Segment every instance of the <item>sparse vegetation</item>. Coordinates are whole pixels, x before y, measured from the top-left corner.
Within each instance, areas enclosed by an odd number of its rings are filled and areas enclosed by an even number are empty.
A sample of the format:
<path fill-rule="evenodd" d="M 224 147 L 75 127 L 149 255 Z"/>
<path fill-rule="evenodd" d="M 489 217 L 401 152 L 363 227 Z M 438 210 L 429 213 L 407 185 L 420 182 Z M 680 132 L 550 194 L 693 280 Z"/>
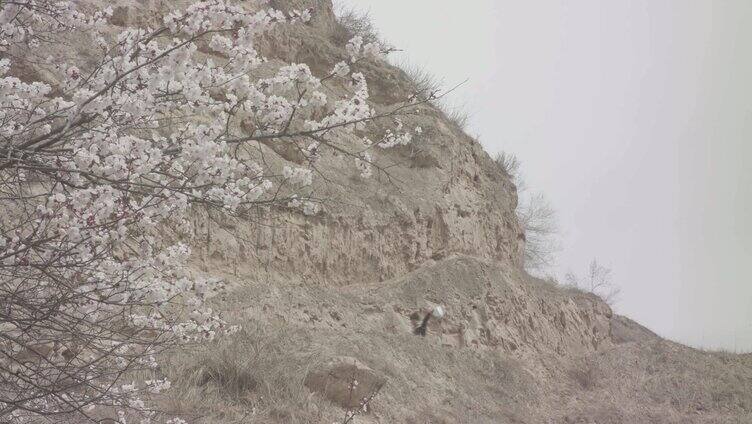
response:
<path fill-rule="evenodd" d="M 494 156 L 494 160 L 506 175 L 510 177 L 517 187 L 518 191 L 520 191 L 523 182 L 520 175 L 520 168 L 521 164 L 516 155 L 505 152 L 499 152 Z"/>
<path fill-rule="evenodd" d="M 423 68 L 406 62 L 394 63 L 397 67 L 403 70 L 414 87 L 414 91 L 420 100 L 425 101 L 432 99 L 430 103 L 440 110 L 445 116 L 448 121 L 461 131 L 467 131 L 470 116 L 464 106 L 448 104 L 442 97 L 440 93 L 447 88 L 442 80 L 437 79 L 434 75 Z M 359 36 L 363 38 L 364 43 L 377 43 L 385 50 L 392 49 L 379 35 L 368 12 L 363 12 L 338 1 L 335 5 L 335 13 L 339 25 L 335 38 L 339 42 L 345 42 L 355 36 Z"/>
<path fill-rule="evenodd" d="M 525 232 L 525 265 L 528 270 L 541 271 L 547 270 L 555 264 L 556 255 L 559 250 L 558 237 L 559 231 L 554 210 L 542 193 L 524 197 L 517 209 L 517 217 Z"/>
<path fill-rule="evenodd" d="M 308 390 L 303 383 L 307 369 L 318 363 L 318 356 L 312 351 L 299 344 L 305 337 L 280 325 L 260 327 L 249 324 L 235 337 L 221 340 L 203 347 L 194 352 L 181 352 L 170 358 L 166 365 L 167 373 L 173 382 L 173 388 L 164 399 L 164 410 L 172 415 L 188 418 L 201 416 L 205 423 L 244 422 L 317 422 L 322 418 L 314 407 Z"/>
<path fill-rule="evenodd" d="M 464 131 L 468 130 L 468 125 L 470 116 L 463 106 L 449 106 L 443 105 L 439 107 L 445 115 L 448 121 L 455 125 L 459 130 Z"/>
<path fill-rule="evenodd" d="M 541 275 L 546 274 L 555 263 L 556 255 L 560 249 L 558 236 L 559 232 L 555 211 L 551 205 L 542 193 L 529 193 L 521 174 L 521 163 L 516 156 L 502 151 L 494 157 L 495 162 L 511 179 L 517 188 L 518 198 L 518 205 L 516 211 L 517 218 L 524 231 L 525 237 L 525 249 L 524 253 L 525 267 L 529 272 Z"/>
<path fill-rule="evenodd" d="M 383 44 L 378 32 L 374 25 L 368 12 L 362 12 L 341 2 L 335 2 L 334 12 L 337 17 L 338 27 L 335 36 L 335 40 L 341 43 L 345 43 L 356 36 L 362 37 L 364 43 L 378 43 Z"/>
<path fill-rule="evenodd" d="M 598 375 L 597 371 L 593 365 L 587 365 L 581 368 L 574 368 L 569 371 L 569 374 L 574 381 L 582 390 L 587 391 L 591 391 L 595 389 L 597 385 Z"/>
<path fill-rule="evenodd" d="M 339 1 L 335 5 L 335 13 L 339 25 L 335 38 L 339 42 L 343 43 L 356 36 L 362 37 L 364 43 L 377 43 L 385 50 L 392 49 L 379 35 L 368 12 L 362 12 Z M 423 68 L 407 63 L 396 63 L 395 65 L 404 71 L 410 81 L 415 87 L 414 91 L 421 101 L 426 101 L 439 97 L 442 90 L 446 89 L 444 82 L 437 79 L 434 75 Z M 469 115 L 464 107 L 456 105 L 450 105 L 441 98 L 429 101 L 444 114 L 448 121 L 454 124 L 456 128 L 462 131 L 468 130 Z"/>
<path fill-rule="evenodd" d="M 620 288 L 615 285 L 612 281 L 611 272 L 612 270 L 602 265 L 594 258 L 590 264 L 585 274 L 580 277 L 572 272 L 568 272 L 565 277 L 566 284 L 572 287 L 580 289 L 596 295 L 602 298 L 608 305 L 613 305 L 617 299 L 620 293 Z"/>
<path fill-rule="evenodd" d="M 421 98 L 426 98 L 430 93 L 440 91 L 444 86 L 444 82 L 436 78 L 436 76 L 422 67 L 406 62 L 402 62 L 396 64 L 406 75 L 415 88 L 415 90 Z"/>
<path fill-rule="evenodd" d="M 556 255 L 560 249 L 559 240 L 559 229 L 557 223 L 555 211 L 542 193 L 529 194 L 520 170 L 521 163 L 516 156 L 502 151 L 494 157 L 495 162 L 511 179 L 518 189 L 518 206 L 516 210 L 517 218 L 525 233 L 525 246 L 524 255 L 525 267 L 527 271 L 542 276 L 546 276 L 553 281 L 556 280 L 549 271 L 555 265 Z M 620 290 L 611 280 L 611 270 L 601 265 L 594 259 L 589 266 L 587 272 L 581 277 L 569 271 L 565 276 L 565 284 L 573 288 L 595 294 L 602 298 L 608 305 L 613 305 L 620 294 Z"/>
<path fill-rule="evenodd" d="M 394 63 L 399 68 L 403 71 L 414 88 L 413 90 L 420 100 L 425 100 L 431 98 L 436 98 L 429 102 L 440 111 L 450 123 L 452 123 L 459 131 L 467 131 L 470 116 L 465 107 L 461 105 L 452 104 L 446 100 L 445 96 L 449 91 L 457 87 L 447 87 L 444 81 L 437 78 L 435 75 L 423 68 L 407 62 Z"/>

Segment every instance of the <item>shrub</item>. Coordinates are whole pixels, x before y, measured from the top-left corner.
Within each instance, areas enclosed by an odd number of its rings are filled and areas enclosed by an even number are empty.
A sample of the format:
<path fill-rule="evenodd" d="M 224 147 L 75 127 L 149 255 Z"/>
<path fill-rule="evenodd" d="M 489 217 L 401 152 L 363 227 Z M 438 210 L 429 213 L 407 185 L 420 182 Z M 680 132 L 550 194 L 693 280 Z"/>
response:
<path fill-rule="evenodd" d="M 356 9 L 341 2 L 336 2 L 334 12 L 337 18 L 339 25 L 335 34 L 335 40 L 340 43 L 344 43 L 356 36 L 360 36 L 365 43 L 374 43 L 383 44 L 368 12 L 361 12 Z"/>
<path fill-rule="evenodd" d="M 568 272 L 565 277 L 566 284 L 573 287 L 596 295 L 602 298 L 608 305 L 613 305 L 617 300 L 621 290 L 612 282 L 611 269 L 603 266 L 594 258 L 583 276 L 578 276 L 572 272 Z"/>
<path fill-rule="evenodd" d="M 516 156 L 505 152 L 495 155 L 494 160 L 501 170 L 508 176 L 517 187 L 518 203 L 516 210 L 517 219 L 523 229 L 525 236 L 524 263 L 527 270 L 532 273 L 545 274 L 547 270 L 555 264 L 556 255 L 560 248 L 558 236 L 559 232 L 555 211 L 543 194 L 529 194 L 520 171 L 521 163 Z"/>

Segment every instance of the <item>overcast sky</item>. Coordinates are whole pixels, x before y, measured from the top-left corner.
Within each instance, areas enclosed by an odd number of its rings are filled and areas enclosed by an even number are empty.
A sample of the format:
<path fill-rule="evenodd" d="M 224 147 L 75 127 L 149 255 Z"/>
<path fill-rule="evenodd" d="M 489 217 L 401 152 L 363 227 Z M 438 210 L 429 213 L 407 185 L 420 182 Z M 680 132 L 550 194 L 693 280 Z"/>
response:
<path fill-rule="evenodd" d="M 405 59 L 430 71 L 450 86 L 468 79 L 451 97 L 471 114 L 469 133 L 476 134 L 489 152 L 508 151 L 520 157 L 527 186 L 545 194 L 556 209 L 564 236 L 557 272 L 560 276 L 569 269 L 581 272 L 593 257 L 613 269 L 614 280 L 623 290 L 615 309 L 666 337 L 697 346 L 752 351 L 752 170 L 748 167 L 752 151 L 752 0 L 679 0 L 525 0 L 343 0 L 347 4 L 369 13 L 385 40 L 404 50 L 395 60 Z"/>

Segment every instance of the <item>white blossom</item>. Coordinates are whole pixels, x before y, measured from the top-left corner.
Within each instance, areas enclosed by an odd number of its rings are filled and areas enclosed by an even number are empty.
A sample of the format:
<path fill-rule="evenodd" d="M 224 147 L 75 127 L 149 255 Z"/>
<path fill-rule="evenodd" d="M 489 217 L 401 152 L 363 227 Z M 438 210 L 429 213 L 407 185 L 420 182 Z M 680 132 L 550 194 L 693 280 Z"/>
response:
<path fill-rule="evenodd" d="M 312 184 L 312 170 L 308 169 L 300 168 L 293 168 L 289 166 L 285 166 L 283 169 L 283 175 L 289 182 L 293 184 L 297 184 L 303 186 L 308 186 Z"/>
<path fill-rule="evenodd" d="M 336 64 L 331 72 L 333 74 L 340 77 L 346 77 L 350 72 L 350 68 L 348 64 L 343 61 Z"/>

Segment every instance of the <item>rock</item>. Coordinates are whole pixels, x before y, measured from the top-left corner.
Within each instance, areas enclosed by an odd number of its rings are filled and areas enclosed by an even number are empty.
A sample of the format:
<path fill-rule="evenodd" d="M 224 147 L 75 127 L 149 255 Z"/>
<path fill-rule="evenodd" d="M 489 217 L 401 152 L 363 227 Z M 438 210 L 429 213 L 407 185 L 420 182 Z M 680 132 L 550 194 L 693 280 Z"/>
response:
<path fill-rule="evenodd" d="M 364 401 L 376 394 L 386 384 L 386 378 L 380 375 L 355 358 L 349 357 L 334 357 L 322 367 L 309 373 L 305 379 L 304 383 L 307 388 L 313 392 L 319 394 L 333 403 L 346 409 L 360 408 Z"/>

